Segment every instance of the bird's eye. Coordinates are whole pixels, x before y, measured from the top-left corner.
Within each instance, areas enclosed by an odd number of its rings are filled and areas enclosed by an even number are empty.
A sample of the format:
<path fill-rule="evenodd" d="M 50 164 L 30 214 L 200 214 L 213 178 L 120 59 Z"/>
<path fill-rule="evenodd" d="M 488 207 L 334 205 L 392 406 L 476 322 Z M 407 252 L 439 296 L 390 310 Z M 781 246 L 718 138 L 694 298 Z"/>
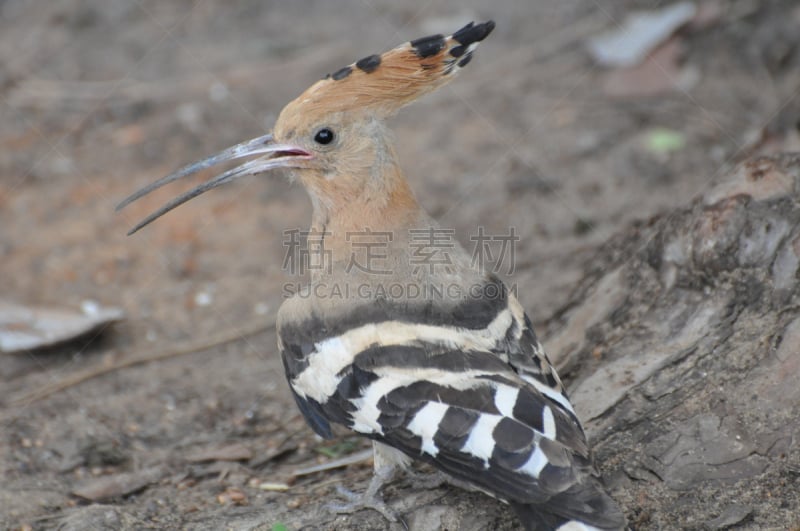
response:
<path fill-rule="evenodd" d="M 316 132 L 314 137 L 314 141 L 322 145 L 326 145 L 331 143 L 334 139 L 334 132 L 329 128 L 323 128 Z"/>

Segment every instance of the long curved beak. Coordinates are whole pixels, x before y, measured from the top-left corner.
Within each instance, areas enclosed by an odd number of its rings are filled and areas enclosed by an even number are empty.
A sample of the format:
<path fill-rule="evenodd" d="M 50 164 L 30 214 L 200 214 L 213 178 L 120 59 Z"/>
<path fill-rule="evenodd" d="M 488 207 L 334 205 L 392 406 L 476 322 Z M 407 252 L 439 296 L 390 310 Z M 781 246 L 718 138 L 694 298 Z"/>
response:
<path fill-rule="evenodd" d="M 148 185 L 129 196 L 117 205 L 116 212 L 129 204 L 165 185 L 213 166 L 225 162 L 255 155 L 266 155 L 237 166 L 184 193 L 167 203 L 134 226 L 127 234 L 131 235 L 150 223 L 178 206 L 207 191 L 246 175 L 256 175 L 272 169 L 297 167 L 298 161 L 311 159 L 311 154 L 297 146 L 275 143 L 272 134 L 267 134 L 228 148 L 215 155 L 188 165 Z"/>

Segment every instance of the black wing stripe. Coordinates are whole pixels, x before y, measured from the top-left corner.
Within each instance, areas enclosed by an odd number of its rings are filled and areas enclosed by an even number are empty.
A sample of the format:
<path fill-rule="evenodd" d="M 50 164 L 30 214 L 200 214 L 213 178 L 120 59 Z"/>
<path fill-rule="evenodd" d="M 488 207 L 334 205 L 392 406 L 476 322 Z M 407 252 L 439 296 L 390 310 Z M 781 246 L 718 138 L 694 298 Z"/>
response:
<path fill-rule="evenodd" d="M 447 447 L 454 447 L 458 448 L 463 447 L 471 431 L 478 419 L 480 414 L 476 411 L 458 407 L 449 407 L 439 424 L 433 439 L 434 442 L 438 448 Z"/>
<path fill-rule="evenodd" d="M 383 414 L 407 415 L 412 408 L 417 408 L 426 402 L 441 402 L 448 405 L 478 411 L 499 414 L 494 402 L 494 390 L 487 385 L 478 386 L 465 391 L 423 380 L 393 390 L 378 401 L 378 407 Z"/>
<path fill-rule="evenodd" d="M 325 439 L 331 439 L 333 436 L 330 423 L 327 419 L 320 404 L 313 399 L 309 398 L 302 398 L 292 390 L 292 393 L 300 410 L 307 422 L 317 434 Z"/>
<path fill-rule="evenodd" d="M 489 277 L 478 292 L 489 295 L 474 297 L 466 297 L 456 304 L 451 305 L 435 304 L 431 301 L 423 302 L 380 299 L 371 300 L 343 314 L 322 318 L 316 314 L 305 320 L 282 323 L 279 333 L 285 344 L 313 344 L 323 340 L 341 335 L 349 330 L 368 324 L 390 321 L 477 330 L 485 328 L 508 306 L 508 293 L 503 283 L 495 277 Z"/>
<path fill-rule="evenodd" d="M 518 421 L 508 417 L 503 417 L 495 427 L 491 435 L 494 442 L 494 451 L 529 455 L 534 443 L 534 431 L 529 427 Z M 523 461 L 519 466 L 524 465 Z"/>
<path fill-rule="evenodd" d="M 424 345 L 395 345 L 383 346 L 375 345 L 354 356 L 354 365 L 370 370 L 375 370 L 382 367 L 395 367 L 404 369 L 427 368 L 442 369 L 455 372 L 478 371 L 508 373 L 509 365 L 492 353 L 479 351 L 445 350 L 441 346 L 426 344 Z"/>

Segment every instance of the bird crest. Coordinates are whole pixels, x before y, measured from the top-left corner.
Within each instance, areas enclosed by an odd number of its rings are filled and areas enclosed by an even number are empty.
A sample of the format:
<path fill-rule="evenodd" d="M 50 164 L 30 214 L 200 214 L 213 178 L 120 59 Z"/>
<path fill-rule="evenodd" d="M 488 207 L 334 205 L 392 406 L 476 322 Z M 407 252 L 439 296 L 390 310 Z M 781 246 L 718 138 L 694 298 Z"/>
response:
<path fill-rule="evenodd" d="M 378 117 L 389 117 L 405 105 L 447 83 L 455 73 L 468 64 L 478 43 L 488 36 L 495 27 L 493 20 L 479 24 L 470 23 L 449 36 L 433 35 L 407 42 L 382 54 L 367 56 L 330 74 L 310 87 L 296 99 L 288 104 L 282 114 L 325 112 L 366 112 Z"/>

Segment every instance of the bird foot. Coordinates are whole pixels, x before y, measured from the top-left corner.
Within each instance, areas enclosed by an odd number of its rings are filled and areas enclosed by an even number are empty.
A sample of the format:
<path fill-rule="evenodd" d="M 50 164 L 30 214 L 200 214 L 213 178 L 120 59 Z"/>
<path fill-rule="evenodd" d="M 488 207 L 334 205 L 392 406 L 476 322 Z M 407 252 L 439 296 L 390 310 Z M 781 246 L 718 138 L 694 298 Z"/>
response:
<path fill-rule="evenodd" d="M 391 522 L 402 522 L 398 515 L 384 502 L 380 495 L 375 492 L 370 492 L 371 488 L 362 494 L 355 493 L 341 486 L 336 485 L 336 489 L 339 495 L 348 500 L 346 503 L 331 503 L 327 504 L 328 509 L 337 513 L 345 513 L 350 514 L 365 509 L 371 509 L 378 512 Z"/>

